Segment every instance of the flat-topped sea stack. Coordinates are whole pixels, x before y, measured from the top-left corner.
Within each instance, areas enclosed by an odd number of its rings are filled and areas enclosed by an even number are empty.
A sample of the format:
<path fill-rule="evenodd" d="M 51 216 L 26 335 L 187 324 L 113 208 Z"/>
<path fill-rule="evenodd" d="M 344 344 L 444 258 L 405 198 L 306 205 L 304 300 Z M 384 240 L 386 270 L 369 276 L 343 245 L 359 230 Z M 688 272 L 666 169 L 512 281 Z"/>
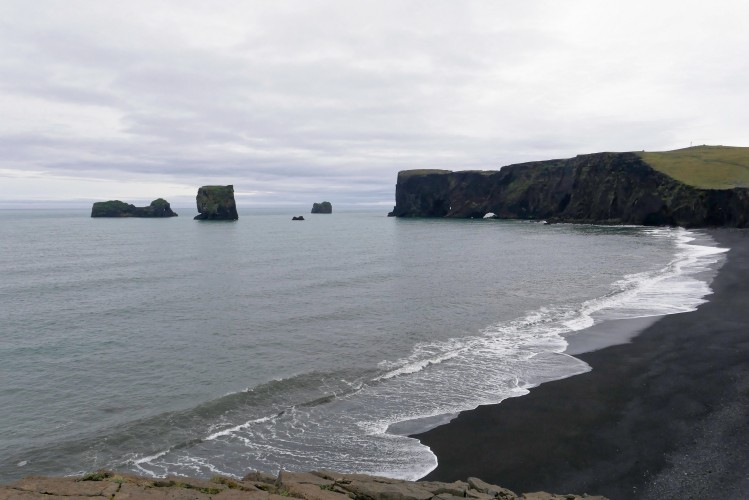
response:
<path fill-rule="evenodd" d="M 316 214 L 332 214 L 332 205 L 329 201 L 324 201 L 320 203 L 314 203 L 312 208 L 311 213 Z"/>
<path fill-rule="evenodd" d="M 749 227 L 749 147 L 700 146 L 674 151 L 653 153 L 637 152 L 588 154 L 566 159 L 533 162 L 506 166 L 497 171 L 408 170 L 399 172 L 396 188 L 396 204 L 389 216 L 404 217 L 483 218 L 487 213 L 503 219 L 524 219 L 582 223 L 655 225 L 693 227 Z"/>
<path fill-rule="evenodd" d="M 195 220 L 237 220 L 238 216 L 234 194 L 234 189 L 232 184 L 225 186 L 204 186 L 199 189 L 196 197 L 197 209 L 200 214 L 194 217 Z"/>
<path fill-rule="evenodd" d="M 92 208 L 91 217 L 126 218 L 124 217 L 152 218 L 174 217 L 179 215 L 172 211 L 169 202 L 159 197 L 146 207 L 139 207 L 117 200 L 113 200 L 102 202 L 95 202 Z"/>

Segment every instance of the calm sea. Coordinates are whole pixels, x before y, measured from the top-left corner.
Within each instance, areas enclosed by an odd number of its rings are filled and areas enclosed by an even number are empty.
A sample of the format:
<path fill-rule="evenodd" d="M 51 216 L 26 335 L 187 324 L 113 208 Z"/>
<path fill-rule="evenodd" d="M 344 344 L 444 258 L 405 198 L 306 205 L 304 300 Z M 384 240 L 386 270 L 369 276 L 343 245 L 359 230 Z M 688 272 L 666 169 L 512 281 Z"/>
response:
<path fill-rule="evenodd" d="M 90 219 L 87 211 L 1 210 L 0 227 L 0 482 L 34 474 L 69 474 L 109 467 L 143 474 L 242 475 L 252 469 L 268 471 L 327 468 L 415 479 L 429 472 L 437 462 L 430 450 L 405 434 L 433 426 L 457 412 L 525 393 L 533 385 L 590 370 L 584 362 L 564 353 L 569 335 L 585 335 L 586 327 L 609 320 L 690 311 L 706 299 L 710 272 L 724 258 L 708 235 L 679 229 L 562 225 L 490 220 L 389 219 L 382 213 L 305 214 L 307 221 L 291 222 L 291 213 L 241 211 L 237 222 L 193 222 L 188 209 L 173 219 Z"/>

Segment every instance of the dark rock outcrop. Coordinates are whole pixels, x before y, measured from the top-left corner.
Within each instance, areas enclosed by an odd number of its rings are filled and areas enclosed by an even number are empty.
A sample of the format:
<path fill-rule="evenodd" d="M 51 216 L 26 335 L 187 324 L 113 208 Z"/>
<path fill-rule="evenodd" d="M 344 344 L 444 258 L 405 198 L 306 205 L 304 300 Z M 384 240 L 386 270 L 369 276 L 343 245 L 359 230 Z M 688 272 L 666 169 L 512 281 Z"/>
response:
<path fill-rule="evenodd" d="M 591 500 L 607 500 L 599 496 L 556 495 L 544 492 L 528 493 L 519 496 L 510 490 L 485 483 L 477 478 L 469 478 L 467 482 L 459 481 L 452 483 L 428 482 L 413 482 L 360 474 L 340 474 L 327 471 L 294 473 L 282 471 L 276 476 L 255 472 L 249 474 L 240 480 L 222 476 L 215 476 L 210 480 L 185 477 L 154 478 L 115 473 L 111 471 L 100 471 L 80 477 L 28 477 L 6 486 L 0 486 L 0 498 L 41 499 L 68 497 L 80 498 L 177 499 L 214 499 L 287 500 L 291 498 L 307 500 L 349 500 L 353 498 L 364 500 L 455 500 L 459 499 L 490 500 L 576 500 L 584 498 Z"/>
<path fill-rule="evenodd" d="M 293 216 L 292 219 L 292 221 L 303 221 L 305 220 L 303 216 Z"/>
<path fill-rule="evenodd" d="M 199 189 L 196 197 L 197 209 L 200 214 L 194 217 L 195 220 L 237 220 L 238 216 L 234 194 L 234 189 L 232 184 L 225 186 L 204 186 Z"/>
<path fill-rule="evenodd" d="M 702 189 L 685 184 L 654 169 L 634 153 L 597 153 L 568 159 L 526 163 L 507 166 L 497 171 L 461 171 L 429 170 L 403 171 L 399 173 L 396 188 L 396 204 L 389 216 L 404 217 L 435 217 L 480 218 L 491 212 L 501 219 L 530 219 L 563 222 L 652 225 L 675 225 L 687 227 L 707 227 L 714 226 L 749 227 L 749 188 L 719 189 Z"/>
<path fill-rule="evenodd" d="M 332 207 L 331 203 L 327 201 L 324 201 L 320 203 L 314 203 L 312 208 L 311 213 L 316 214 L 332 214 Z"/>
<path fill-rule="evenodd" d="M 170 205 L 166 200 L 160 198 L 151 202 L 150 206 L 144 207 L 137 207 L 131 204 L 128 204 L 119 200 L 112 200 L 104 202 L 95 202 L 92 208 L 91 217 L 135 217 L 150 218 L 173 217 L 179 215 L 172 211 Z"/>

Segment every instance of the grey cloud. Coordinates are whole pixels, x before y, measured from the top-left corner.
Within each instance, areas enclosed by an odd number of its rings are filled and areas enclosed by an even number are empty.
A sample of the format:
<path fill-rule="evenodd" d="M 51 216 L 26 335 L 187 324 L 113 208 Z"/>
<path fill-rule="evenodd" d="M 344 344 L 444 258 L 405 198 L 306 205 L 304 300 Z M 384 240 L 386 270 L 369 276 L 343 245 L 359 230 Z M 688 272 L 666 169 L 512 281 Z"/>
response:
<path fill-rule="evenodd" d="M 700 61 L 689 61 L 673 46 L 658 43 L 652 61 L 641 38 L 619 42 L 600 39 L 585 15 L 603 9 L 594 2 L 575 1 L 561 7 L 553 1 L 527 5 L 486 2 L 410 2 L 357 2 L 221 3 L 221 9 L 197 2 L 105 4 L 98 2 L 5 2 L 0 8 L 0 98 L 34 107 L 33 119 L 16 110 L 19 121 L 0 130 L 0 142 L 6 167 L 49 172 L 62 176 L 173 182 L 188 185 L 226 178 L 260 202 L 327 190 L 349 199 L 385 203 L 392 199 L 396 171 L 409 168 L 496 168 L 505 164 L 604 150 L 668 149 L 704 132 L 695 117 L 698 113 L 718 120 L 719 111 L 704 105 L 687 111 L 677 104 L 710 98 L 708 87 L 718 88 L 732 99 L 746 103 L 747 63 L 716 58 L 711 77 L 700 73 Z M 93 118 L 103 116 L 99 131 L 62 130 L 57 123 Z M 736 137 L 747 131 L 744 122 L 734 118 L 713 133 Z M 625 8 L 623 19 L 600 19 L 600 23 L 638 23 L 636 8 L 629 18 Z M 654 71 L 673 54 L 676 68 L 671 72 Z M 642 104 L 662 98 L 662 109 Z"/>

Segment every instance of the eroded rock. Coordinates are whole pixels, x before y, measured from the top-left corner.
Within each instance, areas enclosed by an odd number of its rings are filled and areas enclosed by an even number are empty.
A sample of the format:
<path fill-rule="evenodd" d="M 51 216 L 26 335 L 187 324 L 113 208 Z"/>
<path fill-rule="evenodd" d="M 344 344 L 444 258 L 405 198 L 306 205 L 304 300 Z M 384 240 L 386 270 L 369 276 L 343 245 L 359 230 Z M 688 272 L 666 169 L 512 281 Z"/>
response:
<path fill-rule="evenodd" d="M 102 202 L 95 202 L 92 207 L 91 217 L 125 218 L 125 217 L 148 218 L 176 217 L 178 214 L 172 211 L 169 202 L 161 198 L 158 198 L 150 203 L 148 207 L 139 207 L 117 200 L 113 200 Z"/>
<path fill-rule="evenodd" d="M 225 186 L 204 186 L 199 189 L 196 198 L 197 209 L 200 214 L 193 218 L 196 220 L 238 220 L 238 214 L 234 194 L 233 184 Z"/>
<path fill-rule="evenodd" d="M 311 213 L 316 214 L 332 214 L 332 205 L 329 201 L 324 201 L 320 203 L 314 203 L 312 208 Z"/>

